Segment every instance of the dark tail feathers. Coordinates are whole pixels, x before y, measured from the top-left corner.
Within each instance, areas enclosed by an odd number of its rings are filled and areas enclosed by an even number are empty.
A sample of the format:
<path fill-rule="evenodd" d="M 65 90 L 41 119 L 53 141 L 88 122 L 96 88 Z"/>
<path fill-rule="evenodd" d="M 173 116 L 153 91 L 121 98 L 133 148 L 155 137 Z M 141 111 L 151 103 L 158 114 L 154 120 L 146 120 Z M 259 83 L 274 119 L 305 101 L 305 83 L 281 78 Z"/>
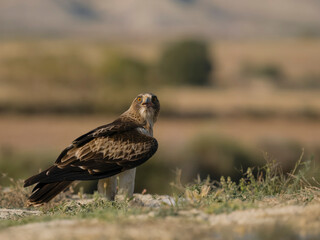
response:
<path fill-rule="evenodd" d="M 40 173 L 29 178 L 24 181 L 24 187 L 27 187 L 36 183 L 40 182 L 40 180 L 43 180 L 46 176 L 46 172 L 52 168 L 50 168 Z"/>
<path fill-rule="evenodd" d="M 58 194 L 69 186 L 72 182 L 73 181 L 68 181 L 52 182 L 48 183 L 42 182 L 46 177 L 47 179 L 47 171 L 52 169 L 54 167 L 50 167 L 50 168 L 42 172 L 27 179 L 24 183 L 24 187 L 27 187 L 36 183 L 38 183 L 37 184 L 32 191 L 32 195 L 28 198 L 28 205 L 40 205 L 44 203 L 48 202 Z"/>
<path fill-rule="evenodd" d="M 32 194 L 28 199 L 28 205 L 34 205 L 34 206 L 43 204 L 48 202 L 61 192 L 67 188 L 72 182 L 73 181 L 61 181 L 63 182 L 45 183 L 38 183 L 35 187 L 32 192 Z"/>

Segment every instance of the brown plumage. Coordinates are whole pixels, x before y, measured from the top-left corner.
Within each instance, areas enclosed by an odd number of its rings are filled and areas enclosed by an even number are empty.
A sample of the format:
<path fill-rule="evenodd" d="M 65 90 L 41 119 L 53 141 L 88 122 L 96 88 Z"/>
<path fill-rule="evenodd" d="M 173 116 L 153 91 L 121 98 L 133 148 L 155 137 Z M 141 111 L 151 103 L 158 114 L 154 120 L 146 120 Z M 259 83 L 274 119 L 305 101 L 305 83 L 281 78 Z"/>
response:
<path fill-rule="evenodd" d="M 160 109 L 160 105 L 156 96 L 152 94 L 140 94 L 133 101 L 129 109 L 113 122 L 109 124 L 101 126 L 75 139 L 70 146 L 64 149 L 58 157 L 54 165 L 50 167 L 46 170 L 25 180 L 24 187 L 36 184 L 27 202 L 31 205 L 38 205 L 49 201 L 66 188 L 75 180 L 92 180 L 105 178 L 113 176 L 121 172 L 137 167 L 146 161 L 156 152 L 158 145 L 156 139 L 152 137 L 152 133 L 153 125 L 157 119 Z"/>

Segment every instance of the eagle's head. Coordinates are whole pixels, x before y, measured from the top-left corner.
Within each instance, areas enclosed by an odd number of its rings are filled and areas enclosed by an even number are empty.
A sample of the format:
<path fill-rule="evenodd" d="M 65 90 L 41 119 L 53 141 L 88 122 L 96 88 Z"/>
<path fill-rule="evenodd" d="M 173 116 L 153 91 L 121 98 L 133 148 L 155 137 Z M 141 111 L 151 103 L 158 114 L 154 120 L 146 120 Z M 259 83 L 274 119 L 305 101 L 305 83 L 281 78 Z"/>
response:
<path fill-rule="evenodd" d="M 151 127 L 155 123 L 159 114 L 160 108 L 160 104 L 158 99 L 156 95 L 149 93 L 142 93 L 144 94 L 139 94 L 133 101 L 129 110 L 130 112 L 134 113 L 135 117 L 139 120 L 143 121 L 145 123 L 150 125 Z"/>

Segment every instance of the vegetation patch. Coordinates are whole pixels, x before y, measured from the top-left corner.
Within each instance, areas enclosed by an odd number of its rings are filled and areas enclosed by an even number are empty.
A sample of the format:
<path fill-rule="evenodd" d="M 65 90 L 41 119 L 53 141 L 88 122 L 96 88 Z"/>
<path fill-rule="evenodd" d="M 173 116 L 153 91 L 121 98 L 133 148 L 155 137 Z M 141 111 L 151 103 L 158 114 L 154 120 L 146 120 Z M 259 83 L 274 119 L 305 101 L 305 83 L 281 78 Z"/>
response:
<path fill-rule="evenodd" d="M 203 214 L 223 214 L 245 209 L 267 207 L 281 204 L 285 205 L 292 204 L 306 205 L 312 202 L 319 202 L 320 198 L 320 194 L 319 183 L 313 178 L 309 178 L 307 173 L 310 169 L 310 161 L 302 161 L 303 153 L 297 162 L 294 169 L 288 174 L 283 173 L 279 165 L 274 162 L 270 161 L 264 166 L 255 171 L 249 167 L 243 174 L 242 178 L 237 182 L 232 181 L 231 177 L 221 177 L 220 181 L 212 181 L 209 177 L 205 180 L 197 179 L 195 183 L 190 183 L 185 185 L 181 183 L 181 171 L 177 171 L 175 182 L 171 183 L 174 190 L 171 197 L 171 201 L 163 201 L 156 205 L 148 205 L 147 200 L 143 200 L 143 194 L 131 199 L 125 199 L 113 202 L 108 201 L 97 194 L 92 195 L 83 195 L 78 192 L 78 201 L 69 191 L 62 194 L 51 203 L 44 205 L 40 209 L 43 213 L 39 216 L 17 216 L 1 222 L 0 227 L 5 227 L 24 224 L 32 222 L 49 221 L 56 219 L 96 219 L 109 222 L 120 221 L 131 221 L 132 218 L 140 218 L 143 216 L 149 218 L 159 218 L 176 217 L 180 218 L 186 215 L 192 215 L 194 211 L 199 211 Z M 12 181 L 12 186 L 9 188 L 1 188 L 1 199 L 0 203 L 2 208 L 11 208 L 34 209 L 24 207 L 26 196 L 30 193 L 24 189 L 21 181 Z M 135 199 L 140 198 L 140 202 Z M 156 199 L 155 194 L 152 198 Z"/>

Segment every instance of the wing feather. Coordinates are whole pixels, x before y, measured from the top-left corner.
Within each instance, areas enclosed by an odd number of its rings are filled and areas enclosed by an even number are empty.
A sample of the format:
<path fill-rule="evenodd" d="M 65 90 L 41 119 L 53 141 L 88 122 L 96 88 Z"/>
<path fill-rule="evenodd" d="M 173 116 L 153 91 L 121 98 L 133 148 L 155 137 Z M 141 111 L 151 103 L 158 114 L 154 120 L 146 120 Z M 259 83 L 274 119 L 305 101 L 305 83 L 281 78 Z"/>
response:
<path fill-rule="evenodd" d="M 99 135 L 84 144 L 74 144 L 63 151 L 64 155 L 61 154 L 55 163 L 54 167 L 50 168 L 47 172 L 46 176 L 41 182 L 67 181 L 80 180 L 87 180 L 98 179 L 112 176 L 121 172 L 138 166 L 150 158 L 156 151 L 158 147 L 158 144 L 155 138 L 143 134 L 139 131 L 135 129 L 111 134 Z"/>
<path fill-rule="evenodd" d="M 79 137 L 72 142 L 72 144 L 77 146 L 79 147 L 89 142 L 95 138 L 106 136 L 110 136 L 116 133 L 119 133 L 134 129 L 138 127 L 140 127 L 140 125 L 129 119 L 126 119 L 120 118 L 109 124 L 101 126 Z"/>

